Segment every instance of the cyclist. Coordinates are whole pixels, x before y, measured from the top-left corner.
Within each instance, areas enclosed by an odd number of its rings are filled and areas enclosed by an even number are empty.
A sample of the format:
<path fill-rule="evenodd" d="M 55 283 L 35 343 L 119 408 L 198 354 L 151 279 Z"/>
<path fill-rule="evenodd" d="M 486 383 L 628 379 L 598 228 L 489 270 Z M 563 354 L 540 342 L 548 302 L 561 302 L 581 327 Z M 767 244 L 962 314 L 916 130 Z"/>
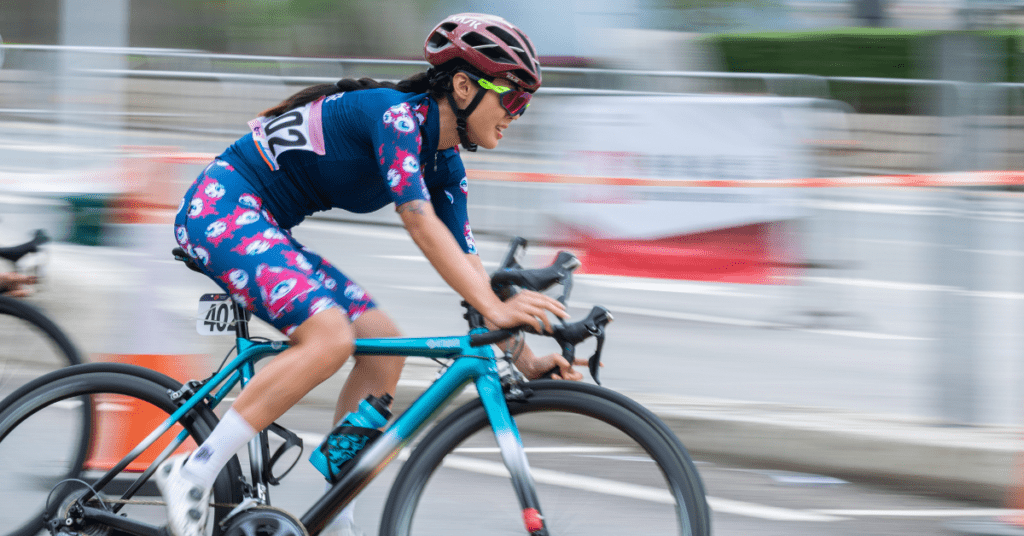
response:
<path fill-rule="evenodd" d="M 192 455 L 171 458 L 157 471 L 157 482 L 167 503 L 169 526 L 175 536 L 203 534 L 211 486 L 222 467 L 240 448 L 316 386 L 334 374 L 353 353 L 355 338 L 400 336 L 394 323 L 359 285 L 293 238 L 289 230 L 315 211 L 339 208 L 364 214 L 393 203 L 411 237 L 444 280 L 497 327 L 528 325 L 545 332 L 550 326 L 549 313 L 567 319 L 563 305 L 540 293 L 523 291 L 503 303 L 491 290 L 467 219 L 465 170 L 456 145 L 470 151 L 496 147 L 509 125 L 522 114 L 541 81 L 540 66 L 531 42 L 521 30 L 500 17 L 469 13 L 450 16 L 430 31 L 423 51 L 432 68 L 396 84 L 347 79 L 304 89 L 249 122 L 252 132 L 238 140 L 209 165 L 186 193 L 175 221 L 176 239 L 209 277 L 255 314 L 290 337 L 290 347 L 258 372 L 205 442 Z M 393 393 L 405 361 L 398 357 L 359 356 L 339 398 L 334 420 L 355 409 L 365 396 Z M 538 356 L 524 346 L 517 356 L 517 366 L 530 378 L 558 366 L 558 378 L 581 379 L 581 374 L 559 354 Z M 326 532 L 352 534 L 350 508 Z"/>

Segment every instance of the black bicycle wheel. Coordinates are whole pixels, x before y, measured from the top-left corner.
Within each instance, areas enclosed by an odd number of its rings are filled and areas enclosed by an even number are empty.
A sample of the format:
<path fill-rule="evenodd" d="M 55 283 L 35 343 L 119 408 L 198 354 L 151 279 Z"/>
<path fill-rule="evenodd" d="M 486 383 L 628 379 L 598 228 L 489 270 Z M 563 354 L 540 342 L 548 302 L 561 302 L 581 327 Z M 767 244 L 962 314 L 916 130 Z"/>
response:
<path fill-rule="evenodd" d="M 26 381 L 59 368 L 82 363 L 81 356 L 69 337 L 50 319 L 38 309 L 22 300 L 0 295 L 0 400 Z"/>
<path fill-rule="evenodd" d="M 533 382 L 533 394 L 524 402 L 509 402 L 527 454 L 548 533 L 552 535 L 584 534 L 588 535 L 623 534 L 706 536 L 710 533 L 710 518 L 702 482 L 684 447 L 664 427 L 651 421 L 656 418 L 630 399 L 596 386 L 563 382 Z M 396 478 L 382 515 L 381 536 L 413 536 L 465 534 L 525 535 L 523 516 L 481 403 L 477 401 L 460 408 L 436 425 L 414 450 Z"/>
<path fill-rule="evenodd" d="M 178 407 L 168 396 L 168 389 L 177 389 L 181 385 L 172 379 L 140 367 L 108 363 L 80 365 L 51 373 L 25 385 L 5 401 L 0 412 L 0 505 L 0 536 L 33 536 L 41 532 L 44 524 L 43 515 L 50 493 L 59 482 L 73 478 L 92 483 Z M 235 504 L 241 500 L 240 468 L 236 458 L 221 473 L 214 488 L 214 503 Z M 196 443 L 205 439 L 218 420 L 207 406 L 201 405 L 182 419 L 181 423 Z M 131 518 L 157 525 L 166 523 L 163 505 L 129 504 L 120 511 Z M 103 499 L 118 499 L 126 488 L 148 464 L 144 462 L 128 467 L 131 474 L 121 475 L 99 492 Z M 160 501 L 154 485 L 147 482 L 132 499 L 150 502 Z M 141 456 L 140 460 L 152 459 L 181 428 L 177 427 L 164 435 L 161 441 Z M 214 526 L 228 513 L 229 508 L 221 507 L 214 510 Z M 88 408 L 92 418 L 83 421 L 81 408 Z M 95 533 L 87 528 L 84 533 Z"/>

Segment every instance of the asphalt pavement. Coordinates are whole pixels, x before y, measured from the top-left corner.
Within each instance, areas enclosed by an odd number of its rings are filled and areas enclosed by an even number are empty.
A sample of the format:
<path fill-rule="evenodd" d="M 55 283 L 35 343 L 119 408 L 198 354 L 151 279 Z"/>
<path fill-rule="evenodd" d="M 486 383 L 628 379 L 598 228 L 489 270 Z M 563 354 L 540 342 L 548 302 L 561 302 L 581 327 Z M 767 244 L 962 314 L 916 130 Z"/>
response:
<path fill-rule="evenodd" d="M 674 430 L 693 453 L 747 461 L 768 467 L 815 472 L 844 478 L 878 480 L 909 486 L 922 486 L 950 496 L 973 498 L 992 505 L 1002 505 L 1006 490 L 1020 481 L 1016 473 L 1024 447 L 1018 427 L 981 425 L 957 426 L 923 417 L 813 405 L 766 402 L 741 397 L 723 398 L 691 396 L 671 388 L 639 388 L 624 381 L 618 389 L 654 411 Z M 209 356 L 208 364 L 218 362 L 231 343 L 222 339 L 197 337 L 190 327 L 196 313 L 187 311 L 202 293 L 219 291 L 214 285 L 164 257 L 170 238 L 163 228 L 126 228 L 129 248 L 86 247 L 55 243 L 50 249 L 46 279 L 34 301 L 52 314 L 90 356 L 101 353 L 132 354 L 168 353 Z M 399 404 L 409 401 L 435 377 L 438 367 L 428 360 L 409 360 L 397 394 Z M 332 406 L 345 376 L 343 371 L 308 395 L 302 404 Z M 392 233 L 394 229 L 354 226 L 349 232 L 356 234 Z M 480 236 L 481 246 L 499 250 L 504 241 Z M 625 287 L 656 284 L 649 280 L 617 278 Z M 714 324 L 714 318 L 682 318 L 673 320 L 680 323 Z M 731 326 L 739 330 L 764 328 L 753 324 Z M 417 315 L 430 330 L 431 320 L 420 311 Z"/>

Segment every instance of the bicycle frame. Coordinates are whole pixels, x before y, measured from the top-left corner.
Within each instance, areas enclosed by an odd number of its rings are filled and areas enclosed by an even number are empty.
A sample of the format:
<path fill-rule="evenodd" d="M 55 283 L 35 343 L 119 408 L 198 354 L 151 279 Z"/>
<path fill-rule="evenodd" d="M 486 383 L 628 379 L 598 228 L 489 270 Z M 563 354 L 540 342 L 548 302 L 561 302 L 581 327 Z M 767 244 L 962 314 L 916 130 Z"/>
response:
<path fill-rule="evenodd" d="M 371 444 L 360 452 L 347 472 L 302 516 L 301 521 L 310 533 L 316 534 L 375 477 L 384 469 L 426 424 L 470 383 L 474 383 L 490 421 L 505 464 L 511 475 L 514 488 L 525 516 L 535 520 L 540 514 L 540 508 L 517 427 L 508 410 L 495 355 L 490 345 L 473 347 L 469 336 L 487 330 L 475 329 L 469 335 L 445 337 L 360 339 L 355 341 L 355 355 L 395 355 L 435 358 L 449 358 L 454 360 L 438 379 Z M 212 377 L 123 459 L 93 485 L 100 490 L 201 401 L 208 398 L 210 407 L 216 407 L 239 382 L 244 388 L 255 374 L 255 364 L 262 359 L 276 355 L 288 347 L 283 341 L 255 342 L 248 339 L 245 321 L 237 321 L 236 326 L 238 355 L 224 368 Z M 120 505 L 111 514 L 95 508 L 85 508 L 86 517 L 138 534 L 155 534 L 153 526 L 117 516 Z M 254 490 L 259 500 L 266 502 L 266 485 L 263 481 L 262 434 L 258 434 L 249 445 Z M 124 494 L 124 498 L 130 497 L 187 437 L 187 432 L 183 430 Z"/>

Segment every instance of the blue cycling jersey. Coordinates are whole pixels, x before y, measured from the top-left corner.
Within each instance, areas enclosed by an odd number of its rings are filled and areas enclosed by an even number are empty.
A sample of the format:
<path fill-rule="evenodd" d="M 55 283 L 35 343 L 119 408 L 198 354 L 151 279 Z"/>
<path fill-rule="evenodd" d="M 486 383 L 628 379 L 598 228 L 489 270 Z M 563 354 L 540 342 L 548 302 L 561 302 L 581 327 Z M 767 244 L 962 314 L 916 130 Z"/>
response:
<path fill-rule="evenodd" d="M 457 149 L 437 150 L 440 132 L 438 104 L 426 94 L 411 94 L 383 88 L 341 93 L 321 99 L 272 118 L 259 118 L 250 122 L 251 133 L 239 139 L 218 157 L 236 168 L 281 227 L 288 230 L 316 211 L 338 208 L 357 213 L 369 213 L 394 202 L 396 206 L 414 200 L 430 200 L 435 211 L 466 253 L 477 253 L 467 216 L 466 199 L 468 188 L 465 170 Z"/>

